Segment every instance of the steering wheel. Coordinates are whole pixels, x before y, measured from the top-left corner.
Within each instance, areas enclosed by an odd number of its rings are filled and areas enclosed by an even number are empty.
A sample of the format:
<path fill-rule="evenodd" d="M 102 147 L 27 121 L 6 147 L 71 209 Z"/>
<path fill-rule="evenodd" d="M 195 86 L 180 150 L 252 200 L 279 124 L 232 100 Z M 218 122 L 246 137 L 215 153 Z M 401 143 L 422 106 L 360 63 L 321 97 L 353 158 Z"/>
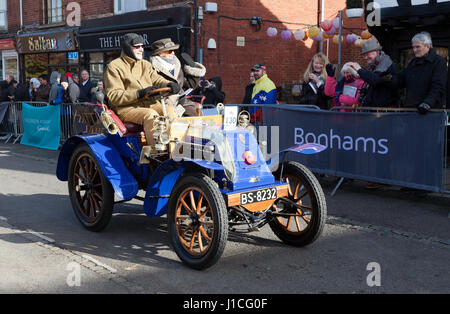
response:
<path fill-rule="evenodd" d="M 167 92 L 171 92 L 172 90 L 172 88 L 170 87 L 163 87 L 165 88 L 161 88 L 155 89 L 146 94 L 147 97 L 152 96 L 157 94 L 161 94 Z"/>

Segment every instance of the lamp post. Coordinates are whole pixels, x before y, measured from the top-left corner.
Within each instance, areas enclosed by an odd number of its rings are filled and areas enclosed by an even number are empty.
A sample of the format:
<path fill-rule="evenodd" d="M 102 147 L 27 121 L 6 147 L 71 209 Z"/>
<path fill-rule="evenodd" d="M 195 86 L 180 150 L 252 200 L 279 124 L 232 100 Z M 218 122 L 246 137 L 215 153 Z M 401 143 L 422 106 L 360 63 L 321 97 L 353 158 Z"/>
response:
<path fill-rule="evenodd" d="M 339 33 L 338 38 L 339 42 L 338 53 L 338 69 L 337 73 L 340 73 L 341 65 L 341 60 L 342 38 L 342 29 L 343 23 L 342 19 L 343 15 L 343 11 L 341 10 L 339 10 Z"/>

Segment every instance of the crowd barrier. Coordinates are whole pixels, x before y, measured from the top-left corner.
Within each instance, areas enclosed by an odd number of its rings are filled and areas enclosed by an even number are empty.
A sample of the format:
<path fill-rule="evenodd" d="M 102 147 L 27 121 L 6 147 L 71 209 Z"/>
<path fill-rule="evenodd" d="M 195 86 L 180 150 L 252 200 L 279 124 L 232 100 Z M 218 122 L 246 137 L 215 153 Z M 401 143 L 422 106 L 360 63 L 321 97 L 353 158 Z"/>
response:
<path fill-rule="evenodd" d="M 266 127 L 266 133 L 268 137 L 264 139 L 268 144 L 266 150 L 272 153 L 271 127 L 279 127 L 277 135 L 279 143 L 277 149 L 282 150 L 297 144 L 316 142 L 324 145 L 329 148 L 320 154 L 309 156 L 294 155 L 302 163 L 316 173 L 332 175 L 341 178 L 349 178 L 445 193 L 450 193 L 450 168 L 448 136 L 448 129 L 450 125 L 450 113 L 445 110 L 433 110 L 425 115 L 417 114 L 415 109 L 391 108 L 338 107 L 331 110 L 320 110 L 317 106 L 305 105 L 259 105 L 254 107 L 262 110 L 262 123 L 254 122 L 258 130 L 261 126 Z M 94 111 L 96 105 L 88 103 L 80 104 L 62 104 L 60 114 L 61 142 L 76 134 L 89 133 L 104 133 L 105 130 Z M 24 130 L 22 118 L 22 102 L 0 103 L 0 140 L 16 143 L 20 140 Z M 49 103 L 24 102 L 35 107 L 49 106 Z M 333 195 L 339 187 L 339 183 L 332 192 Z M 242 107 L 249 107 L 249 105 L 236 105 Z"/>
<path fill-rule="evenodd" d="M 271 133 L 279 140 L 276 149 L 283 150 L 297 144 L 313 142 L 327 146 L 327 150 L 313 156 L 291 155 L 295 160 L 304 164 L 315 173 L 334 176 L 340 179 L 331 194 L 335 193 L 344 178 L 352 179 L 443 193 L 450 193 L 450 168 L 448 134 L 450 123 L 450 113 L 441 109 L 432 110 L 425 115 L 418 114 L 416 109 L 365 107 L 337 107 L 330 110 L 321 110 L 311 106 L 278 104 L 276 105 L 253 105 L 254 112 L 258 108 L 262 110 L 261 121 L 255 121 L 258 130 L 260 126 L 266 127 L 262 133 L 267 134 L 267 138 L 258 138 L 268 143 L 266 151 L 272 153 L 272 140 Z M 277 132 L 271 132 L 272 127 L 278 128 Z M 236 105 L 241 107 L 250 105 Z"/>
<path fill-rule="evenodd" d="M 85 103 L 69 104 L 65 103 L 60 105 L 61 111 L 60 109 L 61 142 L 63 142 L 75 134 L 90 133 L 103 133 L 104 129 L 96 114 L 93 109 L 97 106 L 91 103 Z M 24 127 L 22 119 L 22 113 L 23 103 L 29 104 L 34 107 L 44 107 L 49 106 L 49 103 L 44 102 L 4 102 L 0 104 L 0 118 L 2 118 L 2 109 L 4 113 L 3 119 L 0 119 L 0 139 L 7 143 L 9 142 L 16 143 L 21 139 L 24 131 Z"/>

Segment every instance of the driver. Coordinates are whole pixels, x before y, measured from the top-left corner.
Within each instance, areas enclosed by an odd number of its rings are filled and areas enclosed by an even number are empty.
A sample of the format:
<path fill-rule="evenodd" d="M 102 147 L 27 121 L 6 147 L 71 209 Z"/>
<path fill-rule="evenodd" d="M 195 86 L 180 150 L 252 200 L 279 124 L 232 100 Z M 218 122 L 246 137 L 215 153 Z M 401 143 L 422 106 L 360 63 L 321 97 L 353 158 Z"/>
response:
<path fill-rule="evenodd" d="M 105 93 L 109 103 L 123 122 L 131 122 L 137 124 L 143 125 L 146 138 L 149 145 L 153 148 L 155 145 L 155 141 L 153 137 L 153 123 L 156 117 L 163 114 L 162 105 L 156 99 L 150 98 L 144 98 L 148 93 L 158 88 L 170 87 L 173 94 L 177 94 L 180 89 L 177 83 L 168 81 L 156 73 L 149 61 L 143 60 L 144 44 L 144 40 L 142 36 L 134 33 L 127 33 L 123 38 L 121 55 L 110 63 L 107 67 L 104 76 Z M 176 117 L 173 106 L 166 106 L 167 114 L 171 120 Z"/>

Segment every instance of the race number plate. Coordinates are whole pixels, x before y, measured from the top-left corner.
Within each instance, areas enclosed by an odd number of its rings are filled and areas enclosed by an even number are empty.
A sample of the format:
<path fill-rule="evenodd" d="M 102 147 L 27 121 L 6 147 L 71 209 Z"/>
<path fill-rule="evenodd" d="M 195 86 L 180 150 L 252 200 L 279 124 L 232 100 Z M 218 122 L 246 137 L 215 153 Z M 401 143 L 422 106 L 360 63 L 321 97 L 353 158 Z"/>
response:
<path fill-rule="evenodd" d="M 246 192 L 240 194 L 240 201 L 241 205 L 245 205 L 252 204 L 252 203 L 265 201 L 277 199 L 277 188 L 273 187 L 275 188 L 270 188 L 252 191 Z"/>

